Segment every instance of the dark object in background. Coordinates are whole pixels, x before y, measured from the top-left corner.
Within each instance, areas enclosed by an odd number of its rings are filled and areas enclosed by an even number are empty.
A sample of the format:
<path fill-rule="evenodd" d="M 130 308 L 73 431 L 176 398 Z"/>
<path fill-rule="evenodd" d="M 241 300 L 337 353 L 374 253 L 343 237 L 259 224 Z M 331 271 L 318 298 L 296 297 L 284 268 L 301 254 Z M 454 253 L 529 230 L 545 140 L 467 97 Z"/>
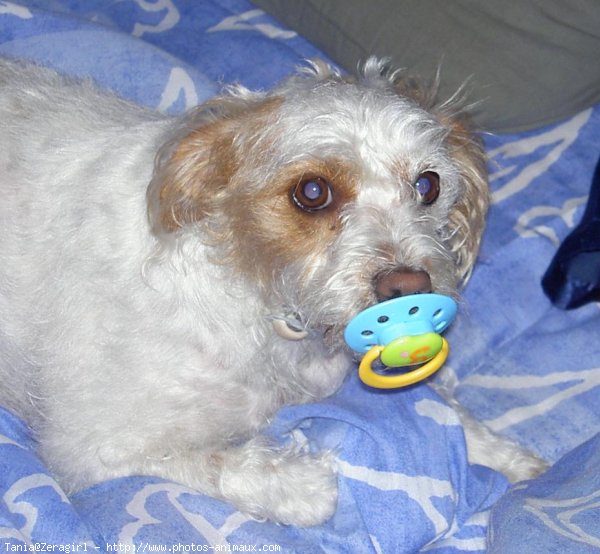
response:
<path fill-rule="evenodd" d="M 542 286 L 546 294 L 557 307 L 564 309 L 570 309 L 577 308 L 589 302 L 600 301 L 600 159 L 595 170 L 589 197 L 584 214 L 580 223 L 567 237 L 560 246 L 542 280 Z"/>

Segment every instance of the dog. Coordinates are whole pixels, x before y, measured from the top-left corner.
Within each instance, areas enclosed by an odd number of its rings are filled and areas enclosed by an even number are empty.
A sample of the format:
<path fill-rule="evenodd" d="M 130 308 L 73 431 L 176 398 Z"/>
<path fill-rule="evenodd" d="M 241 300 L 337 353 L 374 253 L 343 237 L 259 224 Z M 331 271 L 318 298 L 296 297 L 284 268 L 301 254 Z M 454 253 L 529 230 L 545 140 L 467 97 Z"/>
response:
<path fill-rule="evenodd" d="M 252 92 L 237 85 L 180 117 L 167 116 L 136 105 L 101 90 L 88 80 L 74 80 L 30 63 L 0 60 L 0 403 L 24 418 L 34 431 L 42 457 L 68 494 L 109 478 L 137 474 L 153 475 L 179 482 L 226 501 L 255 518 L 302 526 L 316 525 L 333 515 L 337 498 L 334 456 L 330 453 L 311 454 L 296 446 L 274 447 L 260 432 L 282 405 L 319 401 L 338 390 L 353 365 L 342 332 L 351 318 L 369 305 L 398 296 L 431 291 L 456 297 L 472 271 L 483 230 L 488 201 L 485 154 L 456 98 L 438 103 L 434 92 L 421 88 L 379 59 L 368 59 L 355 79 L 315 60 L 269 92 Z"/>

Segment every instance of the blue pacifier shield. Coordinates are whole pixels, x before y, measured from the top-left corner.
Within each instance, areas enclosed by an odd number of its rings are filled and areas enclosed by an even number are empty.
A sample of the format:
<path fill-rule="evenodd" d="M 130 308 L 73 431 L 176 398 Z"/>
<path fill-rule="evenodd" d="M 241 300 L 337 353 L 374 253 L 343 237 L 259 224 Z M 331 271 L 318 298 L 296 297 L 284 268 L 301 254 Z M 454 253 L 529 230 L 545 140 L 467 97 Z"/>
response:
<path fill-rule="evenodd" d="M 356 315 L 347 326 L 344 334 L 345 340 L 349 347 L 359 353 L 364 353 L 370 350 L 375 344 L 385 346 L 399 337 L 421 335 L 428 333 L 441 333 L 448 327 L 455 317 L 457 310 L 457 304 L 451 297 L 431 293 L 405 296 L 392 299 L 372 306 Z"/>

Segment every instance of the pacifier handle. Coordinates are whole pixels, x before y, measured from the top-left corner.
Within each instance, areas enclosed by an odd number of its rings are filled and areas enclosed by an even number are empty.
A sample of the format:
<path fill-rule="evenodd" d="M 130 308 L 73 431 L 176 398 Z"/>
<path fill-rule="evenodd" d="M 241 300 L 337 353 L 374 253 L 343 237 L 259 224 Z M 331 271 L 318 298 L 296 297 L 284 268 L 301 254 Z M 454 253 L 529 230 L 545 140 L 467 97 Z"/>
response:
<path fill-rule="evenodd" d="M 386 389 L 398 388 L 409 386 L 425 379 L 440 369 L 447 359 L 449 352 L 449 346 L 447 340 L 442 337 L 442 345 L 441 349 L 436 356 L 423 365 L 412 371 L 396 375 L 381 375 L 373 370 L 372 365 L 380 356 L 385 347 L 381 345 L 375 345 L 365 354 L 359 366 L 359 376 L 362 382 L 372 387 Z"/>

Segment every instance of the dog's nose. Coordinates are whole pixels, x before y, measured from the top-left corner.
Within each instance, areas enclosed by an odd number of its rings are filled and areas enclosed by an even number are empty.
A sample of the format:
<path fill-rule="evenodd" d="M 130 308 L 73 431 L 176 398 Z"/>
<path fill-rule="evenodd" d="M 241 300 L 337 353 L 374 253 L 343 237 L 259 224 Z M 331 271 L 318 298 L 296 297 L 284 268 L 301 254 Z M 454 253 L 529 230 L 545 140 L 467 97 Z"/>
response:
<path fill-rule="evenodd" d="M 420 293 L 428 293 L 432 292 L 432 285 L 430 277 L 427 272 L 419 270 L 414 270 L 407 268 L 399 268 L 395 270 L 381 273 L 374 278 L 374 290 L 379 302 L 402 296 Z"/>

